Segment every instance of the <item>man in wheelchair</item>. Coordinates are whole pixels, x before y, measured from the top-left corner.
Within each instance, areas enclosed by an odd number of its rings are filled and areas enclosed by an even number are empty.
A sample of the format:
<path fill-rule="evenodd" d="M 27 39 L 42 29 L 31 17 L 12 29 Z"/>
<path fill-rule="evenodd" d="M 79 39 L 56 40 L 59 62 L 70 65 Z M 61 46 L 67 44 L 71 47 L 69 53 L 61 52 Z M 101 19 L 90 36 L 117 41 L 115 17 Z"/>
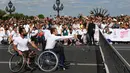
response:
<path fill-rule="evenodd" d="M 50 29 L 51 35 L 47 38 L 46 43 L 45 50 L 50 50 L 54 52 L 59 55 L 59 60 L 60 64 L 62 64 L 61 68 L 64 70 L 65 68 L 65 58 L 64 51 L 64 47 L 60 45 L 57 45 L 57 40 L 63 40 L 69 38 L 76 38 L 76 36 L 57 36 L 58 32 L 57 34 L 57 29 L 56 28 L 52 28 Z"/>
<path fill-rule="evenodd" d="M 28 43 L 32 45 L 32 46 L 38 50 L 40 50 L 35 44 L 30 41 L 31 40 L 24 37 L 27 35 L 27 34 L 24 28 L 23 27 L 19 27 L 19 32 L 20 36 L 15 38 L 13 44 L 14 49 L 19 55 L 23 55 L 25 58 L 28 64 L 30 61 L 30 56 L 33 51 L 30 50 L 27 45 Z"/>

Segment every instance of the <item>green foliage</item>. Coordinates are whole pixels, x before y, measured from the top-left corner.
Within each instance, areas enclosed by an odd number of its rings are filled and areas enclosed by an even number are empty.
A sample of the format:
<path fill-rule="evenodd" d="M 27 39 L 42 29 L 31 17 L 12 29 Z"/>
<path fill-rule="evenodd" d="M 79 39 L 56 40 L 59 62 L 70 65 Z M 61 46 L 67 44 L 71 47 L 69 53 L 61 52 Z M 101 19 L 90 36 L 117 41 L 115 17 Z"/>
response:
<path fill-rule="evenodd" d="M 29 16 L 28 19 L 34 19 L 34 16 Z"/>
<path fill-rule="evenodd" d="M 39 14 L 38 17 L 38 18 L 43 19 L 44 17 L 44 15 L 43 14 Z"/>
<path fill-rule="evenodd" d="M 108 10 L 101 8 L 96 8 L 90 11 L 90 13 L 91 15 L 98 16 L 102 17 L 109 16 L 108 11 Z"/>
<path fill-rule="evenodd" d="M 2 10 L 0 10 L 0 20 L 6 13 L 6 12 Z"/>
<path fill-rule="evenodd" d="M 0 10 L 0 19 L 5 20 L 7 20 L 13 17 L 14 18 L 19 19 L 17 20 L 22 19 L 34 19 L 34 16 L 31 16 L 25 15 L 21 13 L 8 14 L 3 10 Z M 43 20 L 44 16 L 43 14 L 39 14 L 38 16 L 41 20 L 42 18 Z"/>
<path fill-rule="evenodd" d="M 11 14 L 11 16 L 17 19 L 23 19 L 24 18 L 24 14 L 20 13 L 13 13 L 15 14 Z"/>
<path fill-rule="evenodd" d="M 15 18 L 19 20 L 20 19 L 34 19 L 34 16 L 31 16 L 25 15 L 21 13 L 16 13 L 12 14 L 7 14 L 0 18 L 0 19 L 5 20 L 7 20 L 13 17 L 14 18 Z"/>

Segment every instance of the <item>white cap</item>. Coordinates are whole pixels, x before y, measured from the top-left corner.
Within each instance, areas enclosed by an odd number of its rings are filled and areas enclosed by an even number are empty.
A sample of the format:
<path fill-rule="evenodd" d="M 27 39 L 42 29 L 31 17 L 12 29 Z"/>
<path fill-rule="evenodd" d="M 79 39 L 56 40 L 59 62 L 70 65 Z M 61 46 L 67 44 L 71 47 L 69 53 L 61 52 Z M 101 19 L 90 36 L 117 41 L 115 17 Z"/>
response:
<path fill-rule="evenodd" d="M 114 18 L 113 21 L 117 21 L 118 20 Z"/>

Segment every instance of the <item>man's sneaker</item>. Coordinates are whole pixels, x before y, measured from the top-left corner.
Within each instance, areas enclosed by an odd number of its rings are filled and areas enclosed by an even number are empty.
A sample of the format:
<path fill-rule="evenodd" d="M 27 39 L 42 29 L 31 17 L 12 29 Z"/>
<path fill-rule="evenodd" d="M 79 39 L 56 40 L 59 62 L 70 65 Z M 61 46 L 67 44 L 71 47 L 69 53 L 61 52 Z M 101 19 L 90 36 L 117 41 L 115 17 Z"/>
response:
<path fill-rule="evenodd" d="M 64 43 L 64 45 L 67 45 L 67 43 Z"/>
<path fill-rule="evenodd" d="M 63 70 L 65 70 L 67 69 L 63 67 Z"/>

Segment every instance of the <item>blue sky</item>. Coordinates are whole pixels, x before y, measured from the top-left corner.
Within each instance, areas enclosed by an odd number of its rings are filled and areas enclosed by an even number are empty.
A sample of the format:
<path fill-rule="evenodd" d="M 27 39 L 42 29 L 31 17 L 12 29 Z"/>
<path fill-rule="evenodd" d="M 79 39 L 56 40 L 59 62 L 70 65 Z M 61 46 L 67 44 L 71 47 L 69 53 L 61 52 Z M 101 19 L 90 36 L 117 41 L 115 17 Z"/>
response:
<path fill-rule="evenodd" d="M 90 10 L 92 10 L 92 9 L 97 7 L 100 8 L 104 8 L 108 10 L 108 13 L 110 13 L 110 15 L 115 16 L 122 14 L 125 14 L 130 15 L 130 0 L 61 0 L 61 3 L 65 4 L 64 5 L 64 10 L 59 13 L 62 15 L 67 15 L 76 16 L 80 13 L 82 13 L 84 15 L 89 15 Z M 55 2 L 55 0 L 11 0 L 13 3 L 16 7 L 16 12 L 25 13 L 23 14 L 29 15 L 33 15 L 44 14 L 46 16 L 57 14 L 56 13 L 53 9 L 52 7 Z M 0 0 L 0 9 L 5 9 L 5 7 L 8 3 L 10 0 Z"/>

